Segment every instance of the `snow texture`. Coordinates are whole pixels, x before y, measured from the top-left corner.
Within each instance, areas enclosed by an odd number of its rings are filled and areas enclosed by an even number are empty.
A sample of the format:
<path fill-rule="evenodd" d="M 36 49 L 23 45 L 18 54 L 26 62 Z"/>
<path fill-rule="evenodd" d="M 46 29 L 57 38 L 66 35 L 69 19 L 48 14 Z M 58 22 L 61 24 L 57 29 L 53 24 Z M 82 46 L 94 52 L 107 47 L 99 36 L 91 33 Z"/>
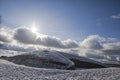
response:
<path fill-rule="evenodd" d="M 120 80 L 120 68 L 104 68 L 90 69 L 74 70 L 68 70 L 52 69 L 42 68 L 30 67 L 23 65 L 16 64 L 5 60 L 0 59 L 0 80 Z M 81 57 L 81 58 L 74 55 L 64 54 L 66 53 L 54 51 L 53 52 L 45 51 L 40 52 L 36 51 L 33 52 L 35 53 L 28 53 L 34 57 L 45 58 L 54 60 L 58 60 L 60 62 L 68 63 L 67 58 L 69 59 L 73 58 L 74 59 L 78 59 L 79 61 L 84 60 L 82 61 L 86 61 L 88 62 L 89 60 L 90 64 L 92 61 L 94 64 L 94 60 L 92 60 L 85 58 Z M 10 51 L 0 50 L 0 56 L 6 56 L 4 55 L 9 54 L 8 58 L 10 57 L 14 57 L 19 55 L 23 55 L 27 53 L 25 53 Z M 97 62 L 96 60 L 95 64 Z M 44 53 L 45 55 L 42 54 Z M 57 57 L 60 56 L 59 58 Z M 63 59 L 60 58 L 65 58 Z M 32 64 L 34 63 L 33 61 Z M 56 59 L 55 57 L 56 55 Z"/>
<path fill-rule="evenodd" d="M 120 80 L 120 68 L 107 68 L 97 69 L 93 69 L 77 70 L 64 70 L 50 69 L 36 68 L 17 65 L 10 62 L 4 60 L 0 60 L 0 80 Z"/>

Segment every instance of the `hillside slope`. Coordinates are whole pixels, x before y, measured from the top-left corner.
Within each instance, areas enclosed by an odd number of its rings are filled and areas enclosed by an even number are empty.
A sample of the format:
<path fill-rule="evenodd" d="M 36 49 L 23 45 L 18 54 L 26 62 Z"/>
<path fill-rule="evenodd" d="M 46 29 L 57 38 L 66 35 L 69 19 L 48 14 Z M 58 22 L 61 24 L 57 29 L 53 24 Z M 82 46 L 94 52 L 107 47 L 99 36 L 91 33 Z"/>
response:
<path fill-rule="evenodd" d="M 17 65 L 10 62 L 4 60 L 0 60 L 0 80 L 120 80 L 120 68 L 107 68 L 95 69 L 75 70 L 61 70 L 53 69 L 37 68 L 29 67 Z"/>

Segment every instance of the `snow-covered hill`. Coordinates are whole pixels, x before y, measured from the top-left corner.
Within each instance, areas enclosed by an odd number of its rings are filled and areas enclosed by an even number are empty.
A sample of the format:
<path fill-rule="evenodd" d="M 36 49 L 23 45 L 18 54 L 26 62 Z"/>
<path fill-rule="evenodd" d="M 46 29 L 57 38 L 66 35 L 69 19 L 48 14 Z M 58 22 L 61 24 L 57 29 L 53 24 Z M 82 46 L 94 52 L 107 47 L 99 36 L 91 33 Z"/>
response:
<path fill-rule="evenodd" d="M 6 57 L 4 56 L 0 57 L 2 59 L 4 59 L 12 62 L 17 64 L 29 66 L 33 67 L 44 68 L 62 69 L 74 69 L 78 68 L 76 69 L 85 68 L 83 69 L 88 68 L 106 68 L 107 66 L 101 63 L 87 58 L 74 55 L 66 53 L 55 51 L 51 51 L 43 50 L 41 51 L 37 51 L 27 52 L 23 54 L 18 55 L 10 57 Z"/>
<path fill-rule="evenodd" d="M 72 61 L 65 57 L 60 54 L 56 53 L 57 52 L 42 51 L 35 51 L 27 53 L 14 56 L 10 57 L 4 57 L 2 56 L 1 58 L 12 62 L 17 64 L 29 66 L 33 67 L 46 68 L 52 68 L 57 69 L 55 68 L 60 69 L 72 69 L 70 68 L 74 67 L 74 63 Z"/>
<path fill-rule="evenodd" d="M 95 69 L 75 70 L 65 70 L 49 69 L 39 68 L 29 67 L 21 65 L 14 64 L 10 62 L 4 60 L 0 60 L 0 80 L 120 80 L 120 68 L 107 68 Z"/>
<path fill-rule="evenodd" d="M 108 66 L 104 64 L 94 60 L 84 57 L 75 55 L 62 52 L 58 52 L 57 50 L 57 53 L 59 53 L 66 57 L 72 61 L 74 62 L 75 66 L 75 67 L 80 68 L 104 68 L 108 67 Z"/>
<path fill-rule="evenodd" d="M 104 64 L 101 63 L 87 58 L 74 55 L 61 52 L 55 51 L 49 51 L 45 50 L 41 51 L 25 52 L 15 51 L 4 50 L 0 50 L 0 57 L 1 55 L 0 64 L 0 80 L 120 80 L 120 68 L 102 68 L 90 69 L 72 70 L 60 70 L 63 69 L 67 69 L 74 66 L 75 68 L 77 65 L 77 68 L 79 67 L 87 68 L 91 68 L 94 66 L 90 67 L 88 66 L 92 65 L 96 65 L 98 67 L 100 66 L 105 67 Z M 44 66 L 41 68 L 35 67 L 39 65 L 40 65 Z M 29 65 L 26 65 L 22 63 L 29 63 Z M 39 62 L 41 61 L 45 62 L 42 64 Z M 83 63 L 87 62 L 87 65 Z M 64 67 L 63 68 L 61 64 L 63 64 Z M 55 69 L 50 69 L 51 67 Z M 84 65 L 82 66 L 78 66 L 79 65 Z M 46 66 L 45 63 L 47 63 L 47 64 Z M 76 59 L 77 61 L 77 62 L 75 61 Z M 49 65 L 48 62 L 50 63 Z M 58 65 L 59 63 L 59 67 Z M 66 67 L 65 65 L 66 63 Z M 55 64 L 57 65 L 54 65 Z"/>

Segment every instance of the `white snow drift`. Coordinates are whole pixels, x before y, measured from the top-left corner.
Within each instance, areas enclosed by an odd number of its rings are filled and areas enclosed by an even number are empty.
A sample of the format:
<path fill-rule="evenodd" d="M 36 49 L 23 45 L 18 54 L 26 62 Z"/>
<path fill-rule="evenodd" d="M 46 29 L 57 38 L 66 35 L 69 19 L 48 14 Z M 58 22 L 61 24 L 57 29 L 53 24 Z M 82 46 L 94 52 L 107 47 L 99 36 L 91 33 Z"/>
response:
<path fill-rule="evenodd" d="M 0 80 L 120 80 L 120 68 L 113 68 L 97 69 L 81 70 L 63 70 L 47 69 L 39 68 L 27 67 L 14 64 L 7 61 L 1 60 L 0 61 Z"/>

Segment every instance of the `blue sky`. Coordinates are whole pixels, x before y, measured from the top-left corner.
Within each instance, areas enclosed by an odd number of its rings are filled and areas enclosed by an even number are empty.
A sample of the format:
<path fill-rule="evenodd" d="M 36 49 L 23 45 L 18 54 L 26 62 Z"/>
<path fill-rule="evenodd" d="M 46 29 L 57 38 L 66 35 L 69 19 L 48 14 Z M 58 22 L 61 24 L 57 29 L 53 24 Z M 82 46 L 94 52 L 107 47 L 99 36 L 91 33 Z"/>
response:
<path fill-rule="evenodd" d="M 26 26 L 30 27 L 34 21 L 36 24 L 36 26 L 39 32 L 45 34 L 53 36 L 56 36 L 61 38 L 64 39 L 70 38 L 78 41 L 82 40 L 86 37 L 90 35 L 94 35 L 97 34 L 104 37 L 111 37 L 115 38 L 120 39 L 120 15 L 120 1 L 118 0 L 0 0 L 0 14 L 2 17 L 2 23 L 10 28 L 15 28 L 21 26 Z"/>

